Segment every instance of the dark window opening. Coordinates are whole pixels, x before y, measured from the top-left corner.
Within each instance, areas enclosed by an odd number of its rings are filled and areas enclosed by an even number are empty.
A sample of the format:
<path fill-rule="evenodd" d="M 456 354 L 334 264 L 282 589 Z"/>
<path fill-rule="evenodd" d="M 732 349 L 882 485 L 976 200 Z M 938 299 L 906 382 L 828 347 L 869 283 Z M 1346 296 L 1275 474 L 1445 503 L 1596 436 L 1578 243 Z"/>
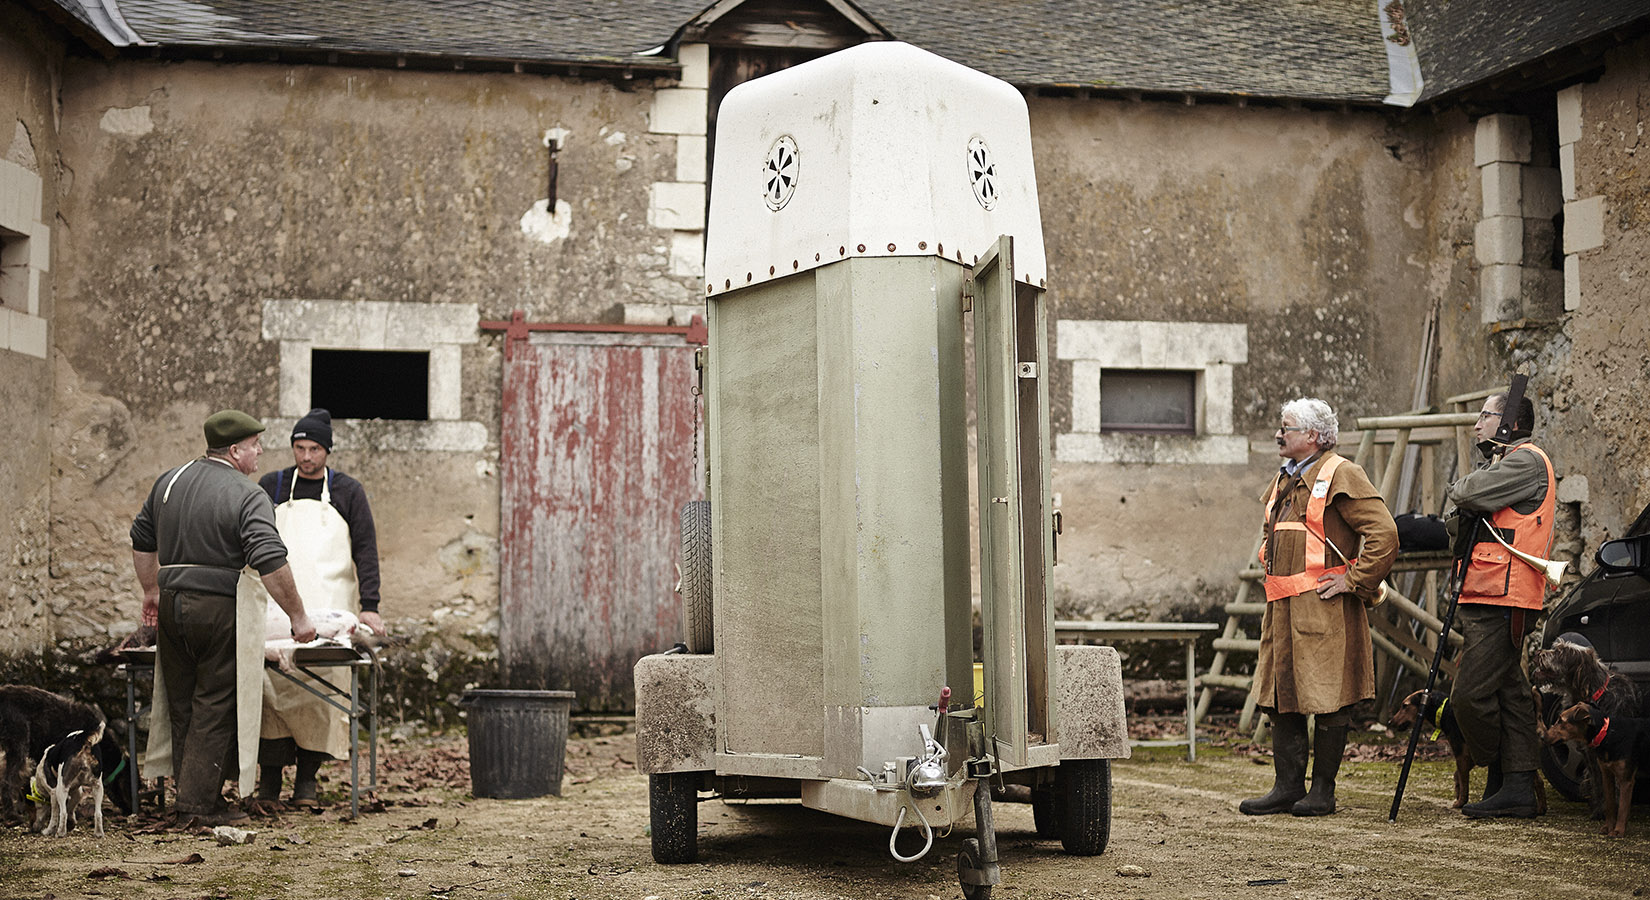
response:
<path fill-rule="evenodd" d="M 1196 371 L 1103 369 L 1101 375 L 1101 433 L 1132 432 L 1168 434 L 1196 434 Z"/>
<path fill-rule="evenodd" d="M 318 350 L 312 350 L 310 406 L 328 409 L 334 419 L 376 419 L 429 420 L 428 387 L 429 355 L 427 351 Z"/>
<path fill-rule="evenodd" d="M 29 263 L 30 253 L 29 238 L 25 235 L 0 227 L 0 306 L 27 313 L 28 305 Z"/>

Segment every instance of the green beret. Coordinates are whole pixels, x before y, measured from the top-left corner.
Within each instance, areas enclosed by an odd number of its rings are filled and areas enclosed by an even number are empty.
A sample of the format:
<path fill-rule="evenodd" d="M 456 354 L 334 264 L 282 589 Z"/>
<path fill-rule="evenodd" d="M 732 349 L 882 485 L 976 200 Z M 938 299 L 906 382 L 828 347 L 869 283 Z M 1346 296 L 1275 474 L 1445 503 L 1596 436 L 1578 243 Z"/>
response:
<path fill-rule="evenodd" d="M 255 418 L 238 410 L 229 409 L 214 413 L 205 420 L 204 427 L 205 438 L 209 449 L 219 449 L 227 447 L 239 441 L 265 431 L 265 426 Z"/>

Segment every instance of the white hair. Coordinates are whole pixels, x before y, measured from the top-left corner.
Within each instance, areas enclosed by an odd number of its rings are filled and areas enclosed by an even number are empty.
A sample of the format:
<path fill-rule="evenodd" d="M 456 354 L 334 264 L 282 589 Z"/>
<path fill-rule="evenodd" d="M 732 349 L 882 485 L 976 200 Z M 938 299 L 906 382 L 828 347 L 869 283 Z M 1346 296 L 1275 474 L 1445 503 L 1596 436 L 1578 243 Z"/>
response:
<path fill-rule="evenodd" d="M 1303 397 L 1287 402 L 1282 406 L 1280 416 L 1294 416 L 1298 425 L 1318 433 L 1317 446 L 1326 450 L 1335 447 L 1338 441 L 1339 424 L 1337 416 L 1331 407 L 1320 399 Z"/>

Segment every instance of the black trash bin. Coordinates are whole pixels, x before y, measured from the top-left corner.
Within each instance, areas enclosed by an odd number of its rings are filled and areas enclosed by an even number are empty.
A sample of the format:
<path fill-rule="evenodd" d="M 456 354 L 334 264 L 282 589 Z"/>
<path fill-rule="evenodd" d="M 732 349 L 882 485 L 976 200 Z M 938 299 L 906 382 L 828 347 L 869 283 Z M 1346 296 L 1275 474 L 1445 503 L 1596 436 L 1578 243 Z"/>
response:
<path fill-rule="evenodd" d="M 474 689 L 465 692 L 460 704 L 467 712 L 472 791 L 475 797 L 510 799 L 537 797 L 549 794 L 560 796 L 570 709 L 575 693 L 570 691 Z"/>

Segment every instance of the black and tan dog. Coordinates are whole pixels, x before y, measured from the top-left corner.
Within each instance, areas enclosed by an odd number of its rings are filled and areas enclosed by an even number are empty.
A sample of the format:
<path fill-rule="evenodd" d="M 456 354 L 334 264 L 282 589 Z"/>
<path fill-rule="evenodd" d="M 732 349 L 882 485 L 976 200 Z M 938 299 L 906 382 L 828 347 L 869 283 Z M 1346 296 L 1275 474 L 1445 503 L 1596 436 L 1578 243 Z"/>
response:
<path fill-rule="evenodd" d="M 0 820 L 28 822 L 31 812 L 19 804 L 46 750 L 76 730 L 100 736 L 89 746 L 109 796 L 123 813 L 130 813 L 133 808 L 126 754 L 116 737 L 106 729 L 104 715 L 96 708 L 32 686 L 0 685 Z"/>
<path fill-rule="evenodd" d="M 104 792 L 102 770 L 94 750 L 104 735 L 105 729 L 101 722 L 94 731 L 75 730 L 48 747 L 42 754 L 30 783 L 28 798 L 37 805 L 33 830 L 49 837 L 64 837 L 72 826 L 81 801 L 89 797 L 93 800 L 95 831 L 98 836 L 104 835 L 102 811 Z"/>
<path fill-rule="evenodd" d="M 1650 760 L 1650 719 L 1606 715 L 1598 705 L 1582 701 L 1565 710 L 1556 722 L 1546 730 L 1545 738 L 1550 743 L 1567 740 L 1580 742 L 1595 752 L 1602 775 L 1602 794 L 1608 806 L 1602 834 L 1614 837 L 1625 836 L 1636 780 L 1637 769 L 1641 761 Z"/>
<path fill-rule="evenodd" d="M 1531 660 L 1530 677 L 1532 684 L 1553 686 L 1562 691 L 1561 708 L 1567 708 L 1577 703 L 1588 702 L 1598 706 L 1604 715 L 1615 717 L 1637 717 L 1640 712 L 1640 698 L 1635 684 L 1631 679 L 1612 670 L 1599 659 L 1595 650 L 1578 636 L 1562 635 L 1550 648 L 1537 652 Z M 1592 790 L 1589 805 L 1594 819 L 1604 819 L 1612 814 L 1600 790 Z M 1584 743 L 1581 747 L 1593 785 L 1599 785 L 1602 777 L 1595 751 Z"/>
<path fill-rule="evenodd" d="M 1411 730 L 1418 718 L 1431 726 L 1431 739 L 1444 738 L 1455 760 L 1453 808 L 1461 808 L 1469 801 L 1470 773 L 1474 765 L 1452 709 L 1449 704 L 1449 694 L 1439 690 L 1419 690 L 1406 697 L 1403 703 L 1394 713 L 1389 724 L 1396 734 Z M 1538 773 L 1534 779 L 1537 814 L 1546 815 L 1547 799 L 1543 782 Z"/>

